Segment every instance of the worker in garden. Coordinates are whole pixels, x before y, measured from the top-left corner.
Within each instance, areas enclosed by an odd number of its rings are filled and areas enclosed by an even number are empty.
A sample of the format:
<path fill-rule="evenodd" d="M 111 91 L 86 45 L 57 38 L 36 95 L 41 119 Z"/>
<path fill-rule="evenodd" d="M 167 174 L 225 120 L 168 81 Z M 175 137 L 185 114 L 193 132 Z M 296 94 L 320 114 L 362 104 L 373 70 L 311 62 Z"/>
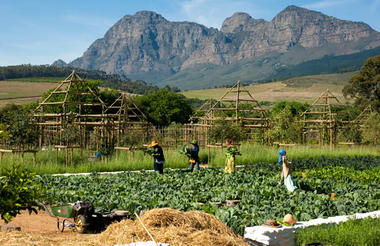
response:
<path fill-rule="evenodd" d="M 226 152 L 226 162 L 225 173 L 233 173 L 235 170 L 235 156 L 237 155 L 241 155 L 236 146 L 232 145 L 232 141 L 231 139 L 227 139 L 226 142 L 227 147 Z"/>
<path fill-rule="evenodd" d="M 162 149 L 158 142 L 156 141 L 152 141 L 148 146 L 150 149 L 149 154 L 151 154 L 153 156 L 154 160 L 154 170 L 160 172 L 158 173 L 163 174 L 163 166 L 165 162 L 164 154 Z"/>
<path fill-rule="evenodd" d="M 283 149 L 282 148 L 279 152 L 279 156 L 278 163 L 283 166 L 282 167 L 281 177 L 279 183 L 280 184 L 284 183 L 288 191 L 292 192 L 297 188 L 293 179 L 292 180 L 291 171 L 291 163 L 288 159 L 286 155 L 286 151 Z"/>
<path fill-rule="evenodd" d="M 190 155 L 189 159 L 190 167 L 190 168 L 191 173 L 194 169 L 194 165 L 196 168 L 196 170 L 200 170 L 199 165 L 199 149 L 198 142 L 195 140 L 190 141 L 191 147 L 188 151 Z"/>

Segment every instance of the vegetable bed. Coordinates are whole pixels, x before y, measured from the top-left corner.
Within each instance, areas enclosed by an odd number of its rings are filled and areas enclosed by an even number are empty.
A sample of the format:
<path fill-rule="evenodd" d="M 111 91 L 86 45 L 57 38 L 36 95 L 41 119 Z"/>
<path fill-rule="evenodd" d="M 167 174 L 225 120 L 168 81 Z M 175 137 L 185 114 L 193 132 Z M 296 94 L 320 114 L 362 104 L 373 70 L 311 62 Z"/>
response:
<path fill-rule="evenodd" d="M 305 160 L 293 160 L 295 170 L 294 177 L 299 189 L 289 194 L 284 186 L 278 184 L 281 169 L 280 165 L 272 163 L 261 163 L 239 169 L 232 175 L 225 175 L 222 169 L 203 169 L 199 172 L 188 173 L 177 170 L 165 170 L 164 176 L 153 172 L 127 172 L 115 175 L 99 175 L 95 173 L 89 176 L 72 176 L 68 177 L 43 175 L 39 178 L 47 190 L 46 202 L 51 204 L 56 203 L 74 202 L 80 200 L 92 202 L 95 206 L 106 210 L 119 209 L 134 212 L 159 207 L 170 207 L 184 211 L 193 210 L 201 210 L 216 215 L 236 232 L 243 235 L 244 226 L 252 226 L 261 224 L 268 219 L 282 218 L 286 213 L 293 213 L 298 220 L 303 221 L 315 218 L 349 214 L 372 211 L 380 209 L 380 186 L 379 182 L 380 168 L 380 157 L 357 157 L 353 158 L 325 158 Z M 236 207 L 222 206 L 228 200 L 240 200 Z M 301 172 L 306 172 L 306 178 L 302 178 Z M 330 193 L 335 193 L 335 198 L 331 198 Z"/>
<path fill-rule="evenodd" d="M 358 245 L 374 246 L 379 245 L 380 239 L 380 218 L 365 218 L 367 219 L 351 220 L 343 223 L 335 224 L 328 224 L 296 230 L 296 237 L 297 245 L 302 246 L 306 244 L 321 243 L 326 246 L 329 245 L 351 245 L 360 246 Z"/>

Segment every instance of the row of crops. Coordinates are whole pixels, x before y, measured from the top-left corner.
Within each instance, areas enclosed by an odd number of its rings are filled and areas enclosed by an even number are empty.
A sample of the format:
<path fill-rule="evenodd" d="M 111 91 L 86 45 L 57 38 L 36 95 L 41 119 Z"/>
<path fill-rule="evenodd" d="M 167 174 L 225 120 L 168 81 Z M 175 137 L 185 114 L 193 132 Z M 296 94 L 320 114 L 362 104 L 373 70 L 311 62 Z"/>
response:
<path fill-rule="evenodd" d="M 105 210 L 120 209 L 134 212 L 159 207 L 169 207 L 179 209 L 184 211 L 198 209 L 216 215 L 236 232 L 242 234 L 245 226 L 254 226 L 262 223 L 267 219 L 281 218 L 288 213 L 294 214 L 298 220 L 304 221 L 315 218 L 366 212 L 380 209 L 380 157 L 365 156 L 350 158 L 326 158 L 299 160 L 293 160 L 294 168 L 294 176 L 299 189 L 292 193 L 288 192 L 284 186 L 278 184 L 281 169 L 280 165 L 273 163 L 260 163 L 239 169 L 232 175 L 225 175 L 222 169 L 204 169 L 198 172 L 189 173 L 178 170 L 165 170 L 164 176 L 153 172 L 126 172 L 115 175 L 103 175 L 93 174 L 89 176 L 41 176 L 40 179 L 47 191 L 46 202 L 52 204 L 74 202 L 78 200 L 89 201 L 97 207 Z M 236 207 L 221 206 L 226 200 L 240 200 Z M 335 198 L 331 199 L 330 193 L 335 193 Z M 301 172 L 306 172 L 306 178 L 302 177 Z"/>

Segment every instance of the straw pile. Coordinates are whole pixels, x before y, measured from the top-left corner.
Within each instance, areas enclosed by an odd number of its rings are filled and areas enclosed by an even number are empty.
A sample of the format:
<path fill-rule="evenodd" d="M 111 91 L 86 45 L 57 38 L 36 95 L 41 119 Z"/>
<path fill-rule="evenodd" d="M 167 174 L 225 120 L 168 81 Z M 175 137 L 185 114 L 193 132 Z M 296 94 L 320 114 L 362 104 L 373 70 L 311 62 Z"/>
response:
<path fill-rule="evenodd" d="M 78 234 L 77 232 L 73 232 L 48 234 L 34 233 L 19 231 L 14 231 L 6 232 L 2 231 L 4 232 L 0 232 L 0 245 L 13 246 L 23 246 L 27 245 L 42 246 L 52 246 L 50 245 L 59 246 L 87 246 L 91 245 L 91 241 L 93 241 L 94 235 L 88 235 Z"/>
<path fill-rule="evenodd" d="M 177 246 L 196 245 L 203 246 L 218 245 L 229 246 L 248 245 L 242 238 L 234 234 L 232 230 L 216 217 L 200 211 L 191 211 L 186 213 L 176 210 L 168 208 L 163 208 L 159 209 L 154 209 L 147 212 L 141 217 L 143 223 L 152 235 L 156 242 L 168 243 L 172 246 Z M 137 219 L 135 221 L 129 220 L 125 220 L 111 225 L 102 233 L 97 238 L 93 245 L 103 245 L 126 244 L 131 243 L 133 235 L 135 235 L 135 241 L 150 241 L 152 240 Z"/>

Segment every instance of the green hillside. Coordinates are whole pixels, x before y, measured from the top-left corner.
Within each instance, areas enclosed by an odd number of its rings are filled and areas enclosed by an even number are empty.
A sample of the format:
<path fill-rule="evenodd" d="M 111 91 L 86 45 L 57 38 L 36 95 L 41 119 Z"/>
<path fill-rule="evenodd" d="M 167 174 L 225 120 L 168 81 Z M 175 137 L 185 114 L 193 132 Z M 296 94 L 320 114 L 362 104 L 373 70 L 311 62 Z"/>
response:
<path fill-rule="evenodd" d="M 263 82 L 270 81 L 299 76 L 322 74 L 340 73 L 359 70 L 367 58 L 380 54 L 380 47 L 354 54 L 338 56 L 323 56 L 332 47 L 326 48 L 325 52 L 316 54 L 316 50 L 297 47 L 291 52 L 280 54 L 274 54 L 271 56 L 248 61 L 242 61 L 223 66 L 205 65 L 183 70 L 169 77 L 157 85 L 161 86 L 165 85 L 176 86 L 183 90 L 202 89 L 218 87 L 233 84 L 237 79 L 244 83 Z M 308 56 L 316 58 L 314 60 L 306 61 Z"/>
<path fill-rule="evenodd" d="M 316 75 L 297 77 L 285 80 L 281 80 L 274 82 L 263 83 L 246 86 L 245 88 L 249 90 L 253 96 L 255 98 L 259 101 L 274 102 L 282 100 L 306 102 L 311 102 L 328 88 L 334 95 L 336 95 L 343 104 L 346 100 L 342 94 L 342 88 L 347 84 L 349 80 L 356 72 L 348 72 L 346 73 L 341 73 Z M 212 98 L 215 99 L 219 99 L 229 89 L 225 88 L 213 88 L 215 89 L 191 90 L 181 92 L 183 95 L 189 98 L 208 99 Z"/>

